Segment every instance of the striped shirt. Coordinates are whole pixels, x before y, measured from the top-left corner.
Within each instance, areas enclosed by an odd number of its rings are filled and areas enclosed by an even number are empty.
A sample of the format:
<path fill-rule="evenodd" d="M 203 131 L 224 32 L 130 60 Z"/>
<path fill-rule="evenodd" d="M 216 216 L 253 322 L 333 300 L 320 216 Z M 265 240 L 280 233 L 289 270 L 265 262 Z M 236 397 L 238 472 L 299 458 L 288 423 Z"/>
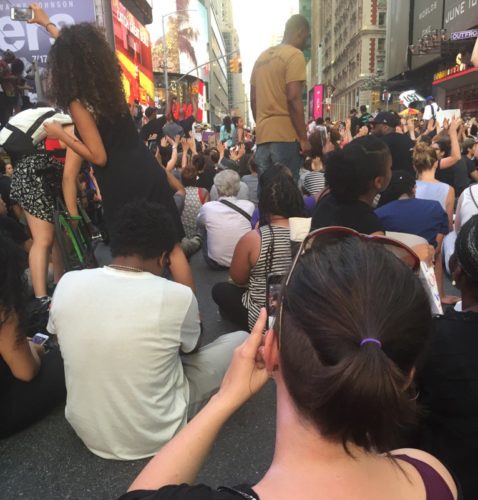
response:
<path fill-rule="evenodd" d="M 271 273 L 284 273 L 288 271 L 291 263 L 291 251 L 290 232 L 289 228 L 277 226 L 262 226 L 259 230 L 261 237 L 261 245 L 259 258 L 251 271 L 248 290 L 243 294 L 242 301 L 243 305 L 248 309 L 248 320 L 249 328 L 252 329 L 259 316 L 260 309 L 266 305 L 266 285 L 267 275 Z"/>
<path fill-rule="evenodd" d="M 325 177 L 323 172 L 315 171 L 309 171 L 305 176 L 303 180 L 303 187 L 306 192 L 311 195 L 318 193 L 324 189 L 325 185 Z"/>

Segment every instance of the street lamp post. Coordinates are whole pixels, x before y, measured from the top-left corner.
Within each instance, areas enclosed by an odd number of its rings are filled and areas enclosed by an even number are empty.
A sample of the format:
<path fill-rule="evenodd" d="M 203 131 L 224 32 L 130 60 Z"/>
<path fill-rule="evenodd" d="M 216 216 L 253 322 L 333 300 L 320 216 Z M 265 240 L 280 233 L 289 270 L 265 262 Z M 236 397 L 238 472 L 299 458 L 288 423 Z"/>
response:
<path fill-rule="evenodd" d="M 167 40 L 165 26 L 165 19 L 170 16 L 176 14 L 186 12 L 196 12 L 196 9 L 183 9 L 181 10 L 173 11 L 163 15 L 162 16 L 163 46 L 163 68 L 164 76 L 163 74 L 164 81 L 166 101 L 166 106 L 168 105 L 169 99 L 169 92 L 168 69 L 168 62 L 167 64 L 168 53 Z"/>

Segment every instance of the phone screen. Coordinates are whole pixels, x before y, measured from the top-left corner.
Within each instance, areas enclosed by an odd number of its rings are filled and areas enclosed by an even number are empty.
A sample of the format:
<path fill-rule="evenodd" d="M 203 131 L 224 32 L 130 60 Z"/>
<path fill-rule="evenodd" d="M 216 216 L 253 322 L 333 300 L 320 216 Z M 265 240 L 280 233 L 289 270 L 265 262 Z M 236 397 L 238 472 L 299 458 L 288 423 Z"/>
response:
<path fill-rule="evenodd" d="M 11 18 L 12 20 L 23 21 L 27 21 L 33 19 L 33 12 L 31 8 L 24 8 L 12 7 L 11 10 Z"/>
<path fill-rule="evenodd" d="M 31 340 L 32 342 L 33 343 L 41 345 L 45 344 L 46 341 L 49 340 L 49 336 L 41 333 L 36 333 L 32 338 Z"/>
<path fill-rule="evenodd" d="M 279 303 L 280 292 L 282 287 L 282 283 L 285 273 L 275 273 L 267 275 L 266 288 L 266 299 L 267 317 L 268 319 L 267 324 L 267 328 L 272 329 L 277 315 Z"/>

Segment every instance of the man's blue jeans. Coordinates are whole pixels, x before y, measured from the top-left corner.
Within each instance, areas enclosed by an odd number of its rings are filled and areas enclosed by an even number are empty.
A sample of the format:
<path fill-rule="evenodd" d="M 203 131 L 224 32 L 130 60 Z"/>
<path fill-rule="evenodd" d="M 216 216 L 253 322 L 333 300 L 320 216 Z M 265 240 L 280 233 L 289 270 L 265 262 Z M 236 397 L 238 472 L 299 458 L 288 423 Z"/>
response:
<path fill-rule="evenodd" d="M 297 183 L 299 179 L 299 171 L 302 164 L 302 159 L 300 153 L 300 149 L 299 142 L 296 141 L 292 142 L 270 142 L 257 145 L 257 149 L 255 155 L 258 175 L 260 176 L 269 168 L 278 163 L 282 164 L 291 170 L 294 179 Z"/>

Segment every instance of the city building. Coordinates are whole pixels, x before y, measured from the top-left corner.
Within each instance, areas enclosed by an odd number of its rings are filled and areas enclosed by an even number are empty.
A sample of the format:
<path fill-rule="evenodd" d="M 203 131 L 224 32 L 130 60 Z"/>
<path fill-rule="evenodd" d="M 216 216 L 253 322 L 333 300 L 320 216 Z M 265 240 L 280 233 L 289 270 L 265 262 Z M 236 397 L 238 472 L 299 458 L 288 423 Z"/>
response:
<path fill-rule="evenodd" d="M 229 63 L 228 66 L 228 103 L 229 111 L 232 116 L 242 116 L 246 124 L 249 122 L 249 101 L 246 95 L 242 76 L 242 72 L 232 72 Z M 223 0 L 222 19 L 222 32 L 225 43 L 229 61 L 233 58 L 237 58 L 240 62 L 240 52 L 239 37 L 237 31 L 234 27 L 234 23 L 231 0 Z"/>
<path fill-rule="evenodd" d="M 312 0 L 311 7 L 312 28 L 311 47 L 311 65 L 309 87 L 319 84 L 325 84 L 326 112 L 335 119 L 346 117 L 350 109 L 365 104 L 372 111 L 382 106 L 381 98 L 382 84 L 384 79 L 385 67 L 387 0 Z"/>
<path fill-rule="evenodd" d="M 476 1 L 465 2 L 456 0 L 415 0 L 414 5 L 390 6 L 394 12 L 390 14 L 388 30 L 391 34 L 387 51 L 397 56 L 388 58 L 386 71 L 388 80 L 387 85 L 398 93 L 409 90 L 414 90 L 422 96 L 434 95 L 440 107 L 447 109 L 460 109 L 465 112 L 475 113 L 478 109 L 478 100 L 477 71 L 470 65 L 470 59 L 477 32 L 462 33 L 478 27 L 478 5 Z M 404 29 L 408 21 L 408 29 Z"/>

